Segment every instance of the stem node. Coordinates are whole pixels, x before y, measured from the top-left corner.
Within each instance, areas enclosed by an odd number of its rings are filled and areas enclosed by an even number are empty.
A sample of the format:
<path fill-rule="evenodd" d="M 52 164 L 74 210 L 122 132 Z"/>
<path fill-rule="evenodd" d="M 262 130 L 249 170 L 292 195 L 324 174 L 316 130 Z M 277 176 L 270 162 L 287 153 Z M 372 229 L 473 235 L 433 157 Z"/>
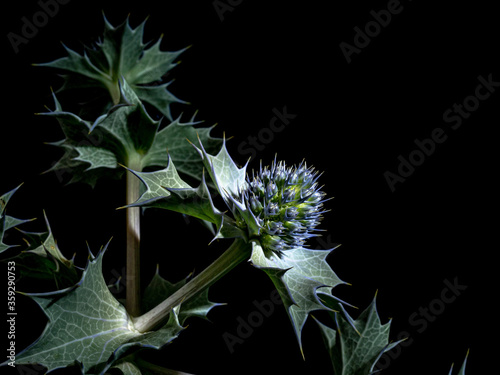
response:
<path fill-rule="evenodd" d="M 213 284 L 223 276 L 242 262 L 250 257 L 251 253 L 251 244 L 242 239 L 238 238 L 232 244 L 223 254 L 197 276 L 174 293 L 161 303 L 143 315 L 133 319 L 135 329 L 143 333 L 157 328 L 166 321 L 171 311 L 174 307 L 198 294 Z"/>

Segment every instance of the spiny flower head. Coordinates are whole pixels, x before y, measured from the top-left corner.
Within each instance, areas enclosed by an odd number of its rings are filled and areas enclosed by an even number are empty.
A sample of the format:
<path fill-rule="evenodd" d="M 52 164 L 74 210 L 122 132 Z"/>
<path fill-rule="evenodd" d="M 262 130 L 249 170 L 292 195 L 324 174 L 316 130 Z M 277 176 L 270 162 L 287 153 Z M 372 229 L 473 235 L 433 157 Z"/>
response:
<path fill-rule="evenodd" d="M 304 246 L 307 239 L 316 235 L 314 233 L 322 218 L 325 193 L 321 189 L 317 182 L 319 175 L 313 168 L 308 168 L 304 162 L 297 166 L 287 167 L 284 162 L 275 162 L 269 167 L 261 167 L 258 173 L 253 173 L 252 178 L 247 179 L 246 188 L 242 193 L 247 210 L 251 211 L 258 225 L 259 231 L 250 238 L 259 241 L 267 256 L 274 254 L 281 256 L 283 251 Z"/>

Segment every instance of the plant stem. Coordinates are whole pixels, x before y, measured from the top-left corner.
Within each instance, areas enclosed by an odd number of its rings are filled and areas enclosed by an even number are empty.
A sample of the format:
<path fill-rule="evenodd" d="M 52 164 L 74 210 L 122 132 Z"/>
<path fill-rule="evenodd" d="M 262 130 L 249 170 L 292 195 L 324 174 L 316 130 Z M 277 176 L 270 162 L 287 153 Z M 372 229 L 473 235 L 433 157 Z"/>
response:
<path fill-rule="evenodd" d="M 140 207 L 131 207 L 126 209 L 126 235 L 127 239 L 126 252 L 126 309 L 131 316 L 140 316 L 140 310 Z M 126 179 L 126 201 L 127 205 L 135 202 L 139 197 L 140 180 L 130 172 L 127 172 Z M 132 158 L 130 158 L 127 166 L 132 170 L 141 171 L 140 161 Z"/>
<path fill-rule="evenodd" d="M 134 328 L 140 332 L 146 332 L 158 327 L 160 324 L 165 322 L 174 307 L 187 300 L 206 289 L 243 261 L 248 259 L 251 254 L 251 244 L 246 242 L 242 239 L 236 239 L 233 243 L 220 257 L 193 279 L 178 290 L 157 306 L 148 312 L 134 320 Z"/>
<path fill-rule="evenodd" d="M 106 85 L 108 86 L 108 90 L 109 92 L 114 105 L 115 105 L 119 103 L 121 98 L 120 87 L 118 81 L 114 82 L 111 82 L 113 83 Z"/>

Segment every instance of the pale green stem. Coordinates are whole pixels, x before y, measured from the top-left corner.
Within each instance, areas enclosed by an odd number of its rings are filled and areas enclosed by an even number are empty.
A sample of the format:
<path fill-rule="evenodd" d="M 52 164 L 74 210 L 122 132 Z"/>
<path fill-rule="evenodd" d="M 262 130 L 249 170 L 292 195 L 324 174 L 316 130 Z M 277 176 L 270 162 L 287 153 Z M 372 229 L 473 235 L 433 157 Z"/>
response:
<path fill-rule="evenodd" d="M 239 264 L 249 258 L 251 254 L 251 244 L 246 242 L 242 239 L 236 239 L 230 247 L 215 261 L 192 280 L 186 284 L 161 303 L 151 310 L 143 315 L 134 319 L 134 328 L 140 332 L 146 332 L 157 328 L 160 324 L 165 323 L 172 309 L 182 302 L 186 301 L 206 289 Z"/>
<path fill-rule="evenodd" d="M 126 250 L 126 309 L 131 316 L 139 316 L 141 312 L 140 309 L 140 207 L 132 207 L 126 209 L 126 235 L 127 239 Z M 140 180 L 130 172 L 127 172 L 126 179 L 126 201 L 127 205 L 131 204 L 137 201 L 139 197 Z M 127 167 L 136 171 L 141 171 L 141 166 L 139 159 L 130 158 Z"/>
<path fill-rule="evenodd" d="M 114 105 L 118 104 L 120 101 L 120 99 L 121 95 L 118 81 L 114 82 L 113 82 L 107 85 L 108 86 L 108 90 L 110 94 L 113 104 Z"/>

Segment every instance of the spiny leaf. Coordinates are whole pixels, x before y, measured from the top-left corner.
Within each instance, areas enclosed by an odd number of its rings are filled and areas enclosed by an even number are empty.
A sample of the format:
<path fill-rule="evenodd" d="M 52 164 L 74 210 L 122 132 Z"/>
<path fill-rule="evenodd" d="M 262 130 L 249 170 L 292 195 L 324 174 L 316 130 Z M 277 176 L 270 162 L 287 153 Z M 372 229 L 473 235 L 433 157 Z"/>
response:
<path fill-rule="evenodd" d="M 368 308 L 360 314 L 357 320 L 352 319 L 344 309 L 333 313 L 337 327 L 337 332 L 332 328 L 318 322 L 319 326 L 332 361 L 335 375 L 370 375 L 377 372 L 375 368 L 376 364 L 382 355 L 396 346 L 400 341 L 392 343 L 388 341 L 390 326 L 390 322 L 382 325 L 376 309 L 376 303 L 374 299 Z M 334 308 L 339 305 L 330 296 L 322 295 L 322 301 L 328 306 Z"/>
<path fill-rule="evenodd" d="M 40 338 L 16 356 L 16 364 L 41 364 L 47 368 L 48 372 L 77 363 L 80 363 L 86 374 L 102 374 L 116 362 L 132 350 L 145 347 L 158 349 L 177 337 L 182 328 L 174 311 L 169 316 L 169 321 L 158 331 L 142 333 L 136 331 L 130 318 L 124 308 L 110 293 L 102 275 L 102 262 L 106 247 L 97 257 L 90 260 L 79 283 L 74 287 L 55 292 L 40 294 L 27 294 L 42 308 L 48 319 L 47 325 Z"/>
<path fill-rule="evenodd" d="M 204 190 L 192 189 L 179 178 L 172 163 L 167 169 L 160 172 L 146 173 L 135 173 L 146 184 L 146 191 L 134 205 L 160 207 L 191 215 L 215 224 L 218 230 L 218 237 L 239 237 L 254 247 L 250 259 L 254 266 L 266 272 L 273 282 L 280 294 L 290 318 L 300 346 L 302 329 L 310 313 L 316 310 L 329 310 L 318 298 L 317 292 L 331 292 L 332 288 L 342 283 L 326 261 L 329 251 L 308 249 L 301 246 L 292 247 L 278 254 L 264 251 L 261 245 L 260 229 L 258 219 L 251 211 L 246 200 L 247 193 L 246 166 L 239 168 L 229 155 L 224 142 L 217 156 L 210 155 L 201 144 L 197 149 L 218 191 L 233 214 L 232 218 L 215 210 L 209 193 Z M 283 171 L 282 175 L 289 172 L 291 176 L 280 176 L 287 179 L 290 184 L 306 178 L 309 170 L 302 171 L 299 177 L 297 170 Z M 312 220 L 318 220 L 319 212 L 307 212 Z M 316 198 L 311 195 L 310 185 L 308 192 L 304 192 L 305 199 Z M 222 218 L 222 228 L 220 223 L 217 218 Z M 297 235 L 305 234 L 301 232 Z"/>
<path fill-rule="evenodd" d="M 104 89 L 109 92 L 108 104 L 103 107 L 108 108 L 117 103 L 119 95 L 119 80 L 123 78 L 129 83 L 141 100 L 150 104 L 170 120 L 170 104 L 175 102 L 184 103 L 167 90 L 168 83 L 157 85 L 169 71 L 178 64 L 173 63 L 184 50 L 173 52 L 165 52 L 160 49 L 161 39 L 148 47 L 149 43 L 143 43 L 145 21 L 134 29 L 130 25 L 128 19 L 117 27 L 113 27 L 104 16 L 104 33 L 103 40 L 90 47 L 86 47 L 83 56 L 65 46 L 68 55 L 55 61 L 37 65 L 60 69 L 69 73 L 64 76 L 66 82 L 61 89 L 77 89 L 95 87 Z"/>
<path fill-rule="evenodd" d="M 167 209 L 192 216 L 201 219 L 220 224 L 222 220 L 222 214 L 214 206 L 203 176 L 202 181 L 198 188 L 193 188 L 180 178 L 172 160 L 168 165 L 165 169 L 153 172 L 137 172 L 131 171 L 141 180 L 145 187 L 145 191 L 137 201 L 130 206 L 153 207 Z"/>
<path fill-rule="evenodd" d="M 176 283 L 171 283 L 162 277 L 160 276 L 158 267 L 157 270 L 152 280 L 145 290 L 143 300 L 143 311 L 148 311 L 160 303 L 169 296 L 185 285 L 189 277 Z M 206 319 L 208 314 L 211 309 L 222 304 L 210 302 L 208 299 L 208 289 L 206 289 L 197 296 L 196 296 L 181 304 L 178 311 L 178 316 L 180 324 L 183 325 L 186 319 L 194 316 Z"/>
<path fill-rule="evenodd" d="M 28 248 L 16 256 L 8 260 L 15 261 L 21 278 L 27 279 L 34 283 L 38 280 L 52 280 L 57 290 L 70 287 L 79 282 L 79 271 L 75 266 L 73 260 L 68 260 L 60 251 L 55 240 L 47 217 L 44 212 L 47 232 L 38 233 L 21 231 L 28 246 Z"/>
<path fill-rule="evenodd" d="M 115 145 L 114 151 L 121 163 L 126 164 L 129 158 L 136 154 L 143 154 L 147 152 L 151 146 L 160 124 L 159 121 L 155 121 L 149 116 L 140 100 L 132 89 L 127 81 L 122 80 L 120 85 L 121 93 L 128 105 L 120 106 L 107 115 L 101 117 L 92 125 L 91 132 L 100 135 L 105 141 L 109 138 L 114 140 L 106 142 Z"/>
<path fill-rule="evenodd" d="M 218 191 L 233 214 L 233 218 L 214 208 L 210 194 L 202 188 L 203 184 L 197 189 L 189 188 L 178 176 L 173 165 L 160 172 L 146 173 L 135 173 L 146 184 L 146 191 L 134 205 L 149 207 L 153 206 L 173 210 L 193 216 L 217 225 L 217 238 L 236 237 L 252 243 L 253 249 L 251 260 L 254 266 L 266 272 L 280 293 L 300 345 L 302 328 L 311 311 L 320 310 L 328 310 L 318 298 L 317 291 L 331 292 L 332 288 L 342 283 L 325 260 L 330 251 L 308 249 L 300 246 L 293 247 L 282 252 L 281 256 L 264 251 L 261 245 L 260 230 L 258 219 L 251 211 L 245 199 L 247 193 L 246 166 L 239 168 L 228 153 L 224 143 L 216 156 L 209 154 L 201 144 L 197 149 Z M 312 220 L 317 219 L 318 212 L 310 212 Z M 288 177 L 299 179 L 299 175 Z"/>
<path fill-rule="evenodd" d="M 84 162 L 91 165 L 84 171 L 86 172 L 91 169 L 100 168 L 108 168 L 113 169 L 119 167 L 114 153 L 108 150 L 101 148 L 89 146 L 84 146 L 82 147 L 78 146 L 74 149 L 80 154 L 72 160 Z"/>
<path fill-rule="evenodd" d="M 220 148 L 223 143 L 223 139 L 211 137 L 210 133 L 213 127 L 197 127 L 201 122 L 195 120 L 194 116 L 187 122 L 181 122 L 180 117 L 171 122 L 169 125 L 159 130 L 154 139 L 148 151 L 144 156 L 144 165 L 149 166 L 160 166 L 165 167 L 170 159 L 174 160 L 177 170 L 183 175 L 192 177 L 199 181 L 201 178 L 201 172 L 203 168 L 203 164 L 197 152 L 189 143 L 199 140 L 209 152 L 214 152 Z"/>
<path fill-rule="evenodd" d="M 252 264 L 257 268 L 263 270 L 271 279 L 280 294 L 301 348 L 302 348 L 301 336 L 303 327 L 310 313 L 316 310 L 331 310 L 325 305 L 318 299 L 318 291 L 331 292 L 332 288 L 343 283 L 337 276 L 326 261 L 326 258 L 332 250 L 314 250 L 303 248 L 297 248 L 285 251 L 281 258 L 275 255 L 267 257 L 259 244 L 254 244 L 251 259 Z"/>
<path fill-rule="evenodd" d="M 21 185 L 5 194 L 0 197 L 0 254 L 10 248 L 17 246 L 18 245 L 8 245 L 3 242 L 5 233 L 8 230 L 18 226 L 32 220 L 25 220 L 17 219 L 13 217 L 6 215 L 6 207 L 8 203 L 11 198 Z"/>
<path fill-rule="evenodd" d="M 109 177 L 109 169 L 112 165 L 117 166 L 117 160 L 109 161 L 110 155 L 105 159 L 100 158 L 106 162 L 101 165 L 99 159 L 91 156 L 93 154 L 98 155 L 102 153 L 111 152 L 116 156 L 116 141 L 110 137 L 105 137 L 103 133 L 95 132 L 91 134 L 91 130 L 95 123 L 84 120 L 72 113 L 63 110 L 60 103 L 54 93 L 53 96 L 55 109 L 39 115 L 50 116 L 57 119 L 66 138 L 56 142 L 48 143 L 54 146 L 61 147 L 64 151 L 63 157 L 45 172 L 67 173 L 71 175 L 70 183 L 82 181 L 94 186 L 98 179 L 105 175 Z M 120 169 L 117 169 L 116 176 L 124 172 Z M 86 148 L 87 152 L 83 150 Z"/>
<path fill-rule="evenodd" d="M 203 164 L 198 155 L 188 141 L 200 137 L 209 150 L 217 149 L 223 141 L 210 136 L 210 128 L 194 128 L 198 123 L 193 120 L 184 124 L 179 118 L 160 129 L 160 122 L 152 120 L 139 99 L 126 81 L 122 81 L 121 93 L 127 105 L 118 106 L 111 112 L 100 117 L 93 123 L 84 120 L 74 114 L 63 111 L 60 104 L 54 94 L 55 110 L 42 114 L 54 117 L 58 120 L 66 138 L 51 144 L 63 148 L 65 152 L 62 158 L 49 171 L 69 170 L 73 176 L 70 182 L 83 181 L 93 186 L 102 175 L 120 177 L 124 170 L 118 164 L 140 170 L 150 167 L 164 167 L 168 164 L 169 156 L 178 162 L 178 171 L 200 181 Z"/>
<path fill-rule="evenodd" d="M 211 193 L 207 185 L 203 173 L 201 183 L 197 188 L 193 188 L 180 177 L 172 159 L 170 161 L 165 169 L 153 172 L 139 172 L 131 171 L 141 180 L 144 185 L 144 191 L 137 201 L 129 206 L 152 207 L 166 209 L 174 211 L 194 217 L 203 221 L 208 225 L 214 225 L 216 229 L 213 232 L 217 238 L 230 238 L 242 236 L 242 233 L 235 227 L 231 221 L 232 219 L 226 216 L 214 206 Z"/>
<path fill-rule="evenodd" d="M 232 206 L 232 199 L 238 199 L 242 190 L 246 187 L 246 166 L 239 168 L 228 153 L 224 138 L 224 141 L 217 155 L 214 156 L 208 153 L 200 139 L 200 148 L 196 147 L 203 161 L 205 167 L 208 171 L 217 188 L 219 193 L 223 198 L 228 206 Z"/>

